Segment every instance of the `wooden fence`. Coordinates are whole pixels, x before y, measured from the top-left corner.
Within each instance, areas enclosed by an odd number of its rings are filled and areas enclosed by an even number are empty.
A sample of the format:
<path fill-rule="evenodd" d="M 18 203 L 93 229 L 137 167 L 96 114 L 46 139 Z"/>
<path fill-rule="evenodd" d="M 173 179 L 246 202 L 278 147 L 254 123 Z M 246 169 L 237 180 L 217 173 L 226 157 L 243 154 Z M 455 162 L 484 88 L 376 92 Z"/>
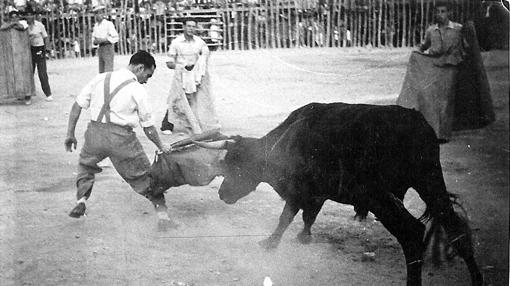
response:
<path fill-rule="evenodd" d="M 115 24 L 120 36 L 120 40 L 116 47 L 117 54 L 129 54 L 140 49 L 149 50 L 156 53 L 166 52 L 171 41 L 183 26 L 176 20 L 186 16 L 192 16 L 198 20 L 198 33 L 211 46 L 222 49 L 237 50 L 307 47 L 408 47 L 417 45 L 422 41 L 426 29 L 433 21 L 435 0 L 331 0 L 326 4 L 313 9 L 301 9 L 286 1 L 274 0 L 262 5 L 237 5 L 219 9 L 201 10 L 175 11 L 164 14 L 146 13 L 128 13 L 125 9 L 111 19 Z M 40 19 L 46 27 L 50 36 L 50 49 L 55 51 L 55 57 L 88 56 L 95 54 L 91 40 L 91 33 L 94 22 L 93 14 L 44 15 Z M 477 19 L 480 9 L 480 2 L 475 0 L 452 0 L 453 4 L 452 19 L 458 22 Z"/>

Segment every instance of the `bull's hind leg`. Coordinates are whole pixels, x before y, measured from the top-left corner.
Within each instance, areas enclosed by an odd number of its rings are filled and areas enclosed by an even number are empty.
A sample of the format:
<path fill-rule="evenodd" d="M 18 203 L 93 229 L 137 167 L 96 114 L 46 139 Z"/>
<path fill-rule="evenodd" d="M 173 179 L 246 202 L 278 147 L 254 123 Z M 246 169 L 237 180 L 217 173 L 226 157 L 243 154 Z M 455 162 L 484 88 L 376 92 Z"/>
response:
<path fill-rule="evenodd" d="M 424 245 L 422 241 L 425 229 L 424 225 L 410 214 L 405 208 L 401 200 L 390 193 L 382 192 L 376 196 L 369 199 L 369 210 L 376 216 L 389 232 L 395 236 L 402 247 L 405 257 L 407 268 L 407 286 L 417 286 L 421 285 L 421 273 L 423 260 Z"/>
<path fill-rule="evenodd" d="M 318 200 L 312 200 L 306 204 L 303 208 L 303 212 L 302 216 L 304 223 L 304 227 L 302 231 L 297 235 L 297 238 L 301 243 L 306 244 L 310 243 L 312 238 L 311 235 L 311 228 L 317 217 L 317 216 L 321 209 L 325 201 L 323 198 Z"/>
<path fill-rule="evenodd" d="M 451 207 L 447 212 L 444 213 L 441 222 L 447 234 L 449 243 L 465 261 L 471 276 L 472 286 L 479 286 L 483 285 L 483 277 L 474 258 L 474 253 L 471 234 L 471 231 L 466 220 L 459 216 Z"/>
<path fill-rule="evenodd" d="M 449 245 L 453 247 L 459 256 L 463 258 L 467 266 L 471 276 L 472 285 L 476 286 L 483 285 L 483 278 L 475 261 L 472 243 L 471 231 L 467 221 L 456 213 L 453 208 L 452 195 L 447 192 L 440 168 L 436 168 L 431 173 L 431 179 L 418 184 L 414 187 L 425 202 L 427 206 L 428 215 L 432 220 L 432 225 L 444 228 L 447 234 Z M 436 260 L 440 259 L 432 257 Z"/>
<path fill-rule="evenodd" d="M 266 249 L 272 249 L 277 247 L 280 241 L 283 234 L 287 228 L 293 220 L 299 209 L 296 204 L 291 202 L 292 201 L 287 201 L 282 212 L 280 216 L 279 223 L 277 227 L 273 233 L 268 238 L 264 240 L 259 242 L 259 245 Z"/>

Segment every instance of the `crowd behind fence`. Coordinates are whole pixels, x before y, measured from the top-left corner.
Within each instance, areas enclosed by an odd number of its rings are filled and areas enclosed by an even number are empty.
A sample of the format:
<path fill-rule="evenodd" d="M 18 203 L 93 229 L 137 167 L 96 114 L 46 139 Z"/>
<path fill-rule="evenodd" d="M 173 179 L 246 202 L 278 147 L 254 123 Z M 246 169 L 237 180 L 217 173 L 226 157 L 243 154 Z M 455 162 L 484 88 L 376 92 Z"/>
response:
<path fill-rule="evenodd" d="M 118 31 L 120 39 L 116 47 L 117 54 L 130 54 L 140 49 L 158 53 L 166 52 L 171 41 L 183 26 L 177 21 L 190 14 L 198 21 L 198 35 L 204 38 L 211 47 L 219 49 L 238 50 L 307 47 L 414 47 L 422 41 L 426 29 L 433 22 L 434 1 L 418 0 L 367 0 L 363 1 L 341 0 L 332 0 L 327 4 L 311 9 L 302 9 L 289 2 L 277 1 L 269 1 L 264 5 L 236 5 L 228 7 L 203 10 L 175 11 L 156 14 L 152 12 L 142 13 L 129 12 L 125 9 L 110 16 Z M 46 26 L 50 39 L 48 49 L 53 51 L 53 57 L 85 57 L 94 55 L 95 48 L 92 44 L 91 35 L 94 22 L 94 15 L 90 13 L 80 14 L 49 14 L 39 16 L 40 21 Z M 477 18 L 480 10 L 480 3 L 476 1 L 455 0 L 453 4 L 452 19 L 460 23 Z"/>

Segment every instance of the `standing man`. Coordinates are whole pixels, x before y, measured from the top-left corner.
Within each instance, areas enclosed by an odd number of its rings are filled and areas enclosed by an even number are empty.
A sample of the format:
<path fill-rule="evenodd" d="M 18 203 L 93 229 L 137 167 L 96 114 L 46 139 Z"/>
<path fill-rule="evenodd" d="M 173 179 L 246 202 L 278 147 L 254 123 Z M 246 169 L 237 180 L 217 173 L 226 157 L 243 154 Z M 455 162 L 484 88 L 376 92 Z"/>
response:
<path fill-rule="evenodd" d="M 169 57 L 166 63 L 167 67 L 174 70 L 174 74 L 168 99 L 168 109 L 162 123 L 161 131 L 165 134 L 171 134 L 174 129 L 182 129 L 195 134 L 203 133 L 202 131 L 219 128 L 219 124 L 216 117 L 209 85 L 209 75 L 207 69 L 209 50 L 205 42 L 199 37 L 195 35 L 197 23 L 191 19 L 185 19 L 183 25 L 184 29 L 183 34 L 176 37 L 171 43 L 169 51 Z"/>
<path fill-rule="evenodd" d="M 53 101 L 51 89 L 49 83 L 47 71 L 46 60 L 46 48 L 48 45 L 48 35 L 44 26 L 42 23 L 36 20 L 33 13 L 29 13 L 31 14 L 27 14 L 27 18 L 29 36 L 31 47 L 32 62 L 33 68 L 34 73 L 37 66 L 38 75 L 41 85 L 43 91 L 46 96 L 46 101 Z"/>
<path fill-rule="evenodd" d="M 20 20 L 19 14 L 19 10 L 13 9 L 8 13 L 8 17 L 4 20 L 6 21 L 0 26 L 0 31 L 3 31 L 11 29 L 15 29 L 19 31 L 25 31 L 28 27 L 28 23 L 24 20 Z M 24 97 L 25 102 L 26 106 L 31 104 L 31 97 L 32 96 L 28 95 Z M 24 100 L 22 99 L 17 99 L 20 100 Z"/>
<path fill-rule="evenodd" d="M 93 44 L 99 46 L 97 53 L 98 53 L 99 63 L 99 73 L 113 71 L 114 61 L 114 44 L 119 41 L 119 36 L 116 30 L 114 25 L 111 21 L 107 20 L 106 10 L 104 6 L 100 6 L 95 9 L 96 14 L 95 17 L 95 22 L 92 35 Z"/>
<path fill-rule="evenodd" d="M 451 135 L 454 113 L 455 89 L 459 65 L 464 59 L 465 55 L 461 24 L 450 21 L 450 3 L 440 2 L 436 4 L 435 23 L 427 29 L 424 41 L 417 52 L 413 52 L 409 61 L 407 72 L 401 92 L 397 101 L 398 105 L 409 108 L 413 108 L 421 112 L 429 124 L 433 127 L 440 143 L 445 143 L 449 141 Z"/>
<path fill-rule="evenodd" d="M 85 141 L 81 150 L 80 154 L 76 184 L 77 188 L 77 204 L 69 215 L 77 219 L 85 214 L 86 200 L 90 197 L 96 174 L 103 170 L 96 164 L 104 159 L 109 157 L 117 171 L 133 190 L 149 199 L 155 207 L 161 224 L 170 222 L 163 193 L 156 194 L 152 192 L 149 174 L 150 162 L 133 130 L 139 123 L 148 138 L 158 147 L 161 152 L 168 152 L 172 149 L 162 143 L 154 126 L 146 92 L 142 85 L 151 77 L 156 67 L 154 58 L 148 53 L 140 50 L 131 57 L 128 67 L 114 72 L 103 73 L 94 77 L 81 91 L 72 107 L 69 117 L 67 136 L 65 143 L 66 151 L 71 152 L 76 148 L 75 128 L 82 109 L 90 109 L 91 120 L 85 133 Z"/>

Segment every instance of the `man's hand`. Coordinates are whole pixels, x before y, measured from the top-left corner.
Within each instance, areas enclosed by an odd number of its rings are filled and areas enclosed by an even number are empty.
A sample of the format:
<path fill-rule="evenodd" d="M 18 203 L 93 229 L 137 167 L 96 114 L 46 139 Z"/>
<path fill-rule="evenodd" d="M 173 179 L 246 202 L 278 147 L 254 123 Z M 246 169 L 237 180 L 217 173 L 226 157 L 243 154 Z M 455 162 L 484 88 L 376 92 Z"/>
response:
<path fill-rule="evenodd" d="M 75 137 L 73 136 L 68 136 L 65 140 L 64 144 L 67 152 L 72 152 L 73 146 L 75 151 L 77 146 L 77 141 Z"/>
<path fill-rule="evenodd" d="M 171 145 L 163 144 L 160 149 L 161 152 L 164 153 L 168 153 L 172 151 L 172 147 L 170 146 Z"/>
<path fill-rule="evenodd" d="M 185 68 L 186 70 L 191 71 L 194 67 L 194 65 L 186 65 Z"/>

